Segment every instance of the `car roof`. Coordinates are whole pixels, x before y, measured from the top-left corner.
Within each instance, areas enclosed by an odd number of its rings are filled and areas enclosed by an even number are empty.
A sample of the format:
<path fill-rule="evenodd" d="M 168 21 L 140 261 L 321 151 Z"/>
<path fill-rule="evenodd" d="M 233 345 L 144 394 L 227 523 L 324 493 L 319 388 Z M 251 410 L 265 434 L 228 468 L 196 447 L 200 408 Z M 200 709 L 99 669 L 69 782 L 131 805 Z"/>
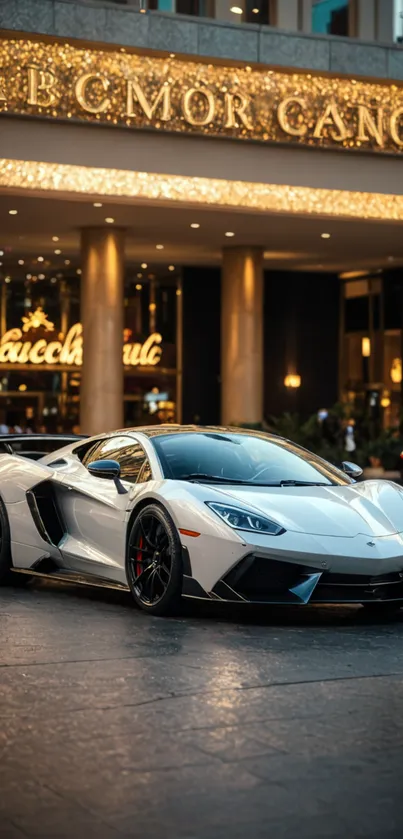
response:
<path fill-rule="evenodd" d="M 271 438 L 278 439 L 278 435 L 258 429 L 242 427 L 219 426 L 183 425 L 170 423 L 172 424 L 167 424 L 152 426 L 142 426 L 123 429 L 113 433 L 120 434 L 125 433 L 142 434 L 151 439 L 159 436 L 176 434 L 177 435 L 191 433 L 207 433 L 224 434 L 228 433 L 246 435 L 260 437 L 266 439 Z"/>
<path fill-rule="evenodd" d="M 87 439 L 85 435 L 66 434 L 36 433 L 27 433 L 22 432 L 18 433 L 10 433 L 0 434 L 0 440 L 12 441 L 19 440 L 17 441 L 42 440 L 65 440 L 73 442 L 83 439 Z"/>

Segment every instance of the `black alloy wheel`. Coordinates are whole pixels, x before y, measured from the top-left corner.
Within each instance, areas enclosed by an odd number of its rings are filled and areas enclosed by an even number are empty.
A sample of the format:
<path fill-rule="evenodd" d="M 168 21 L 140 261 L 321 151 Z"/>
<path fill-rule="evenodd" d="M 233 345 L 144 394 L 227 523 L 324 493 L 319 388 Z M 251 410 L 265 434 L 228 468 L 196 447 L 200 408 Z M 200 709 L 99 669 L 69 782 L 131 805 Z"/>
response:
<path fill-rule="evenodd" d="M 178 609 L 181 599 L 183 572 L 182 567 L 182 551 L 179 535 L 171 518 L 165 509 L 152 503 L 140 511 L 133 523 L 129 537 L 127 561 L 127 579 L 134 598 L 139 607 L 155 615 L 167 615 Z"/>

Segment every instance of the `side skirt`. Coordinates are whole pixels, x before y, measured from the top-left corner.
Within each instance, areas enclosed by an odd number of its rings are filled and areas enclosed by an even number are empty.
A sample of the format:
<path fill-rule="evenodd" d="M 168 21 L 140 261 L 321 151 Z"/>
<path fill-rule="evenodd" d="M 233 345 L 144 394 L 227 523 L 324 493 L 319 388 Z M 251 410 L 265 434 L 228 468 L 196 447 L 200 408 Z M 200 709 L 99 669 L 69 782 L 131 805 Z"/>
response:
<path fill-rule="evenodd" d="M 34 569 L 23 569 L 14 567 L 10 569 L 13 573 L 24 574 L 34 577 L 38 577 L 43 579 L 52 580 L 70 585 L 80 585 L 92 588 L 112 589 L 126 592 L 130 592 L 129 587 L 123 584 L 117 583 L 113 581 L 105 580 L 92 575 L 85 576 L 66 571 L 66 572 L 60 570 L 54 571 L 38 571 Z"/>

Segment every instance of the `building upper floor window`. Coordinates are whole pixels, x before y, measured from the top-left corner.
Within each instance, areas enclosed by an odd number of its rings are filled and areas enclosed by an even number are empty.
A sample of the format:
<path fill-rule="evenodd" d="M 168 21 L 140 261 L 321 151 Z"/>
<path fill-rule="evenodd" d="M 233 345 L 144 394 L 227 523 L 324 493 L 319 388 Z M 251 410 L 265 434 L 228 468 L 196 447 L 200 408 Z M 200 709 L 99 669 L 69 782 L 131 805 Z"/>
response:
<path fill-rule="evenodd" d="M 346 36 L 349 34 L 349 0 L 312 0 L 312 31 L 316 33 L 333 35 Z"/>
<path fill-rule="evenodd" d="M 272 4 L 271 0 L 142 0 L 143 7 L 151 11 L 171 12 L 178 14 L 217 19 L 224 21 L 229 21 L 267 25 L 273 23 L 270 11 Z M 114 0 L 118 2 L 125 3 L 134 7 L 141 4 L 140 0 Z"/>

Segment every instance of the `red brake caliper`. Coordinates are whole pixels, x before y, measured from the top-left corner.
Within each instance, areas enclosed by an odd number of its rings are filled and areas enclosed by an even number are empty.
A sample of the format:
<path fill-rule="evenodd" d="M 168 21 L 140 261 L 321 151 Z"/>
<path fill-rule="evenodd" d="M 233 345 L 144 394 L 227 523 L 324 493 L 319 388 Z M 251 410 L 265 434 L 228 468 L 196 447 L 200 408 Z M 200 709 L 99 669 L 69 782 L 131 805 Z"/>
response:
<path fill-rule="evenodd" d="M 136 576 L 140 575 L 142 571 L 142 554 L 141 549 L 137 551 L 136 564 Z M 141 535 L 139 542 L 139 549 L 143 548 L 143 538 Z"/>

